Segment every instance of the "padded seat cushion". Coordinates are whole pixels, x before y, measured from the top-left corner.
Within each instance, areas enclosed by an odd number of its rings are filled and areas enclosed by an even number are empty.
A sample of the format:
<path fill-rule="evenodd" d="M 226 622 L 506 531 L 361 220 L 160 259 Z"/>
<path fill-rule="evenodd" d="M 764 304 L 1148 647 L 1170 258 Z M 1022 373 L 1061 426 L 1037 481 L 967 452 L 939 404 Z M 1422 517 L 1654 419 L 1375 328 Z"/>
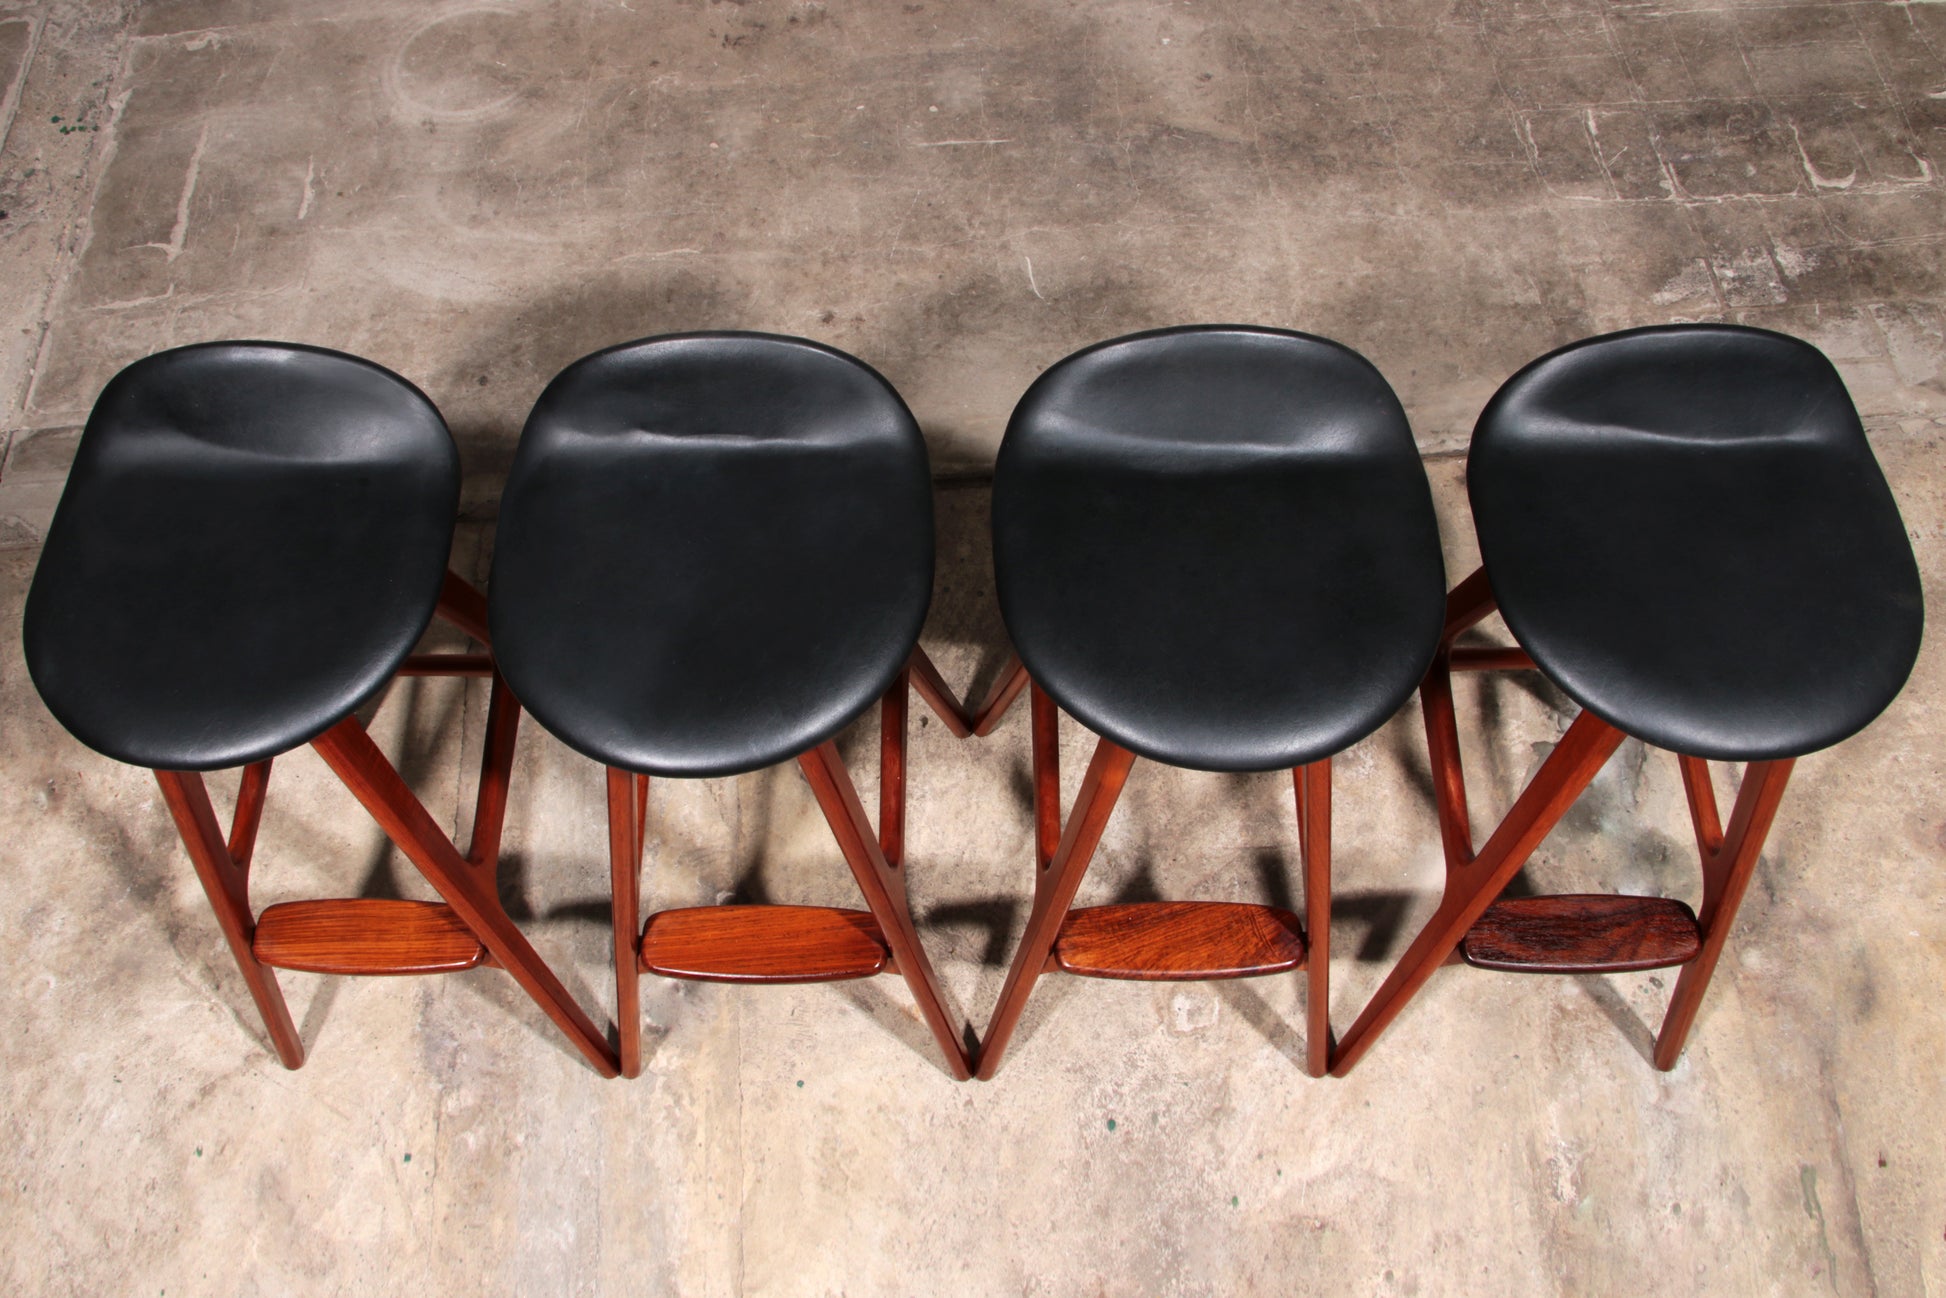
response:
<path fill-rule="evenodd" d="M 722 333 L 664 337 L 619 346 L 576 362 L 548 385 L 527 422 L 503 498 L 489 600 L 500 670 L 526 706 L 557 738 L 598 761 L 660 776 L 719 776 L 775 765 L 832 737 L 883 694 L 912 652 L 929 603 L 933 564 L 930 476 L 923 439 L 902 401 L 882 377 L 847 355 L 807 341 L 756 334 Z"/>
<path fill-rule="evenodd" d="M 1444 615 L 1444 574 L 1428 483 L 1404 413 L 1384 378 L 1363 358 L 1339 344 L 1297 333 L 1241 327 L 1187 327 L 1137 335 L 1089 348 L 1049 369 L 1020 400 L 999 453 L 993 497 L 994 554 L 999 600 L 1009 634 L 1034 680 L 1084 725 L 1141 755 L 1190 768 L 1229 771 L 1287 768 L 1334 754 L 1377 728 L 1411 695 L 1433 656 Z"/>
<path fill-rule="evenodd" d="M 1472 443 L 1467 478 L 1485 566 L 1502 615 L 1537 665 L 1575 700 L 1612 724 L 1657 746 L 1709 759 L 1756 760 L 1800 755 L 1831 745 L 1865 726 L 1898 694 L 1915 661 L 1924 621 L 1919 576 L 1902 520 L 1839 375 L 1818 349 L 1782 334 L 1709 324 L 1643 329 L 1580 342 L 1538 360 L 1508 382 L 1481 415 Z"/>
<path fill-rule="evenodd" d="M 136 362 L 109 381 L 87 422 L 29 594 L 22 637 L 30 674 L 51 711 L 80 741 L 113 758 L 158 769 L 209 770 L 259 761 L 304 743 L 354 711 L 384 686 L 423 632 L 436 607 L 448 561 L 459 490 L 459 458 L 434 405 L 406 380 L 356 357 L 297 345 L 226 341 L 179 348 Z"/>

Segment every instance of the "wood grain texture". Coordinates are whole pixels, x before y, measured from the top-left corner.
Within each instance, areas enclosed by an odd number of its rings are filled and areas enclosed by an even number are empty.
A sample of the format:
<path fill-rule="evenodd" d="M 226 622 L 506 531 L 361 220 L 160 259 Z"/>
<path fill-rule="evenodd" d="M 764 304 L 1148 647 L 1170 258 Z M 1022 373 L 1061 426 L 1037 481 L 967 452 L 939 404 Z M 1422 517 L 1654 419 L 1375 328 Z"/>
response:
<path fill-rule="evenodd" d="M 873 976 L 887 969 L 889 950 L 878 924 L 868 911 L 822 907 L 766 904 L 712 906 L 661 911 L 650 918 L 640 944 L 640 968 L 666 977 L 733 983 L 802 983 L 835 981 Z"/>
<path fill-rule="evenodd" d="M 1476 967 L 1505 971 L 1567 974 L 1645 970 L 1687 963 L 1701 947 L 1701 933 L 1693 913 L 1685 903 L 1668 898 L 1601 895 L 1553 895 L 1499 900 L 1487 908 L 1459 945 L 1463 959 Z"/>
<path fill-rule="evenodd" d="M 475 968 L 484 961 L 487 951 L 447 905 L 424 901 L 361 898 L 298 901 L 270 906 L 260 915 L 251 948 L 259 962 L 281 968 L 331 974 L 370 975 L 430 974 Z"/>
<path fill-rule="evenodd" d="M 1268 975 L 1300 968 L 1305 963 L 1306 945 L 1298 917 L 1280 908 L 1244 903 L 1181 901 L 1163 901 L 1079 908 L 1069 912 L 1053 948 L 1052 963 L 1064 972 L 1086 976 L 1151 981 L 1214 980 Z"/>

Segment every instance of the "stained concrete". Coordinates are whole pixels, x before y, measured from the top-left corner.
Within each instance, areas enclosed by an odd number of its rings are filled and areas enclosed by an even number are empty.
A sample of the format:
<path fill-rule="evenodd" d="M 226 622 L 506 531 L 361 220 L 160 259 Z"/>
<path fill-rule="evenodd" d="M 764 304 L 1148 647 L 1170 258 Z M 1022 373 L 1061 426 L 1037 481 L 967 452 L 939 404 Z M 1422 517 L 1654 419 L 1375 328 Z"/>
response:
<path fill-rule="evenodd" d="M 897 980 L 784 990 L 645 983 L 653 1054 L 637 1083 L 594 1078 L 503 975 L 284 981 L 312 1058 L 297 1074 L 277 1067 L 148 777 L 83 751 L 45 715 L 19 665 L 18 610 L 86 408 L 116 367 L 170 343 L 246 335 L 302 340 L 364 353 L 419 382 L 452 420 L 468 467 L 458 566 L 484 574 L 500 481 L 527 405 L 559 366 L 594 347 L 668 329 L 745 326 L 821 337 L 876 364 L 912 402 L 940 473 L 940 577 L 925 642 L 956 687 L 977 693 L 1006 652 L 985 561 L 985 471 L 1014 398 L 1039 369 L 1085 342 L 1146 326 L 1216 318 L 1307 328 L 1363 349 L 1397 385 L 1428 455 L 1455 580 L 1473 561 L 1458 451 L 1486 394 L 1527 358 L 1586 333 L 1673 319 L 1738 319 L 1807 336 L 1839 363 L 1898 495 L 1936 609 L 1946 568 L 1946 287 L 1946 5 L 1725 5 L 1687 0 L 1323 0 L 1319 3 L 493 3 L 428 7 L 347 0 L 160 0 L 142 5 L 0 2 L 0 813 L 12 876 L 0 908 L 5 1140 L 0 1270 L 10 1291 L 44 1293 L 817 1293 L 1924 1294 L 1945 1288 L 1946 921 L 1938 637 L 1901 700 L 1866 734 L 1801 764 L 1685 1061 L 1663 1076 L 1644 1057 L 1671 981 L 1663 974 L 1557 980 L 1443 971 L 1349 1080 L 1307 1081 L 1294 981 L 1155 986 L 1047 979 L 995 1083 L 951 1083 Z M 977 743 L 916 721 L 909 842 L 921 928 L 961 1013 L 983 1025 L 1026 912 L 1031 856 L 1024 715 Z M 1338 761 L 1333 1018 L 1348 1025 L 1434 901 L 1441 872 L 1417 716 L 1409 710 Z M 1288 783 L 1141 766 L 1082 898 L 1288 898 L 1296 855 Z M 648 887 L 654 905 L 766 899 L 851 904 L 850 888 L 802 781 L 788 768 L 727 781 L 656 783 Z M 599 775 L 533 726 L 522 735 L 504 890 L 540 949 L 593 1009 L 611 1013 Z M 1698 894 L 1674 763 L 1630 744 L 1534 861 L 1529 886 Z M 260 903 L 314 894 L 427 895 L 314 757 L 280 758 L 261 844 Z M 423 681 L 395 687 L 372 724 L 437 815 L 462 832 L 485 708 L 478 685 Z M 1568 721 L 1565 699 L 1517 680 L 1461 682 L 1461 716 L 1480 819 L 1506 804 Z M 871 802 L 871 719 L 843 743 Z M 1090 740 L 1063 732 L 1070 796 Z"/>

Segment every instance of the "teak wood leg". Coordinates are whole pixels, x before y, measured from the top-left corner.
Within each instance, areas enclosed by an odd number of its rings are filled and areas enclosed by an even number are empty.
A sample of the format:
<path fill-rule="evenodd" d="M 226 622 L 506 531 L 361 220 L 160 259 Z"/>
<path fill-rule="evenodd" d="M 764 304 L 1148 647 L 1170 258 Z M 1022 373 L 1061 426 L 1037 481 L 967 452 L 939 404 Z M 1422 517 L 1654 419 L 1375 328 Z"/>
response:
<path fill-rule="evenodd" d="M 1664 1072 L 1674 1067 L 1679 1059 L 1773 821 L 1794 764 L 1791 759 L 1751 763 L 1745 773 L 1727 833 L 1721 830 L 1706 762 L 1686 755 L 1679 758 L 1703 861 L 1704 895 L 1698 922 L 1703 938 L 1699 953 L 1683 966 L 1656 1042 L 1653 1064 Z"/>
<path fill-rule="evenodd" d="M 220 926 L 282 1063 L 291 1070 L 302 1066 L 305 1051 L 272 969 L 257 960 L 251 947 L 255 923 L 248 899 L 248 864 L 271 763 L 266 761 L 247 768 L 230 843 L 226 844 L 200 773 L 156 770 L 157 781 Z"/>
<path fill-rule="evenodd" d="M 903 975 L 956 1080 L 967 1080 L 971 1075 L 971 1059 L 947 1012 L 935 973 L 919 939 L 911 917 L 904 878 L 883 853 L 834 742 L 827 741 L 798 759 L 840 848 L 880 929 L 899 971 Z"/>
<path fill-rule="evenodd" d="M 507 970 L 600 1073 L 613 1078 L 620 1066 L 606 1039 L 508 917 L 499 901 L 495 880 L 497 861 L 470 862 L 460 854 L 353 716 L 345 719 L 313 741 L 314 748 L 434 887 L 461 922 L 483 945 L 495 964 Z"/>
<path fill-rule="evenodd" d="M 1311 1077 L 1325 1077 L 1334 1042 L 1329 1017 L 1329 1001 L 1331 801 L 1331 760 L 1327 758 L 1293 770 L 1304 880 L 1307 987 L 1306 994 L 1307 1025 L 1306 1029 L 1307 1071 Z"/>
<path fill-rule="evenodd" d="M 983 737 L 991 734 L 1021 692 L 1029 683 L 1029 677 L 1025 667 L 1017 655 L 1010 655 L 1008 662 L 986 696 L 968 712 L 972 735 Z"/>
<path fill-rule="evenodd" d="M 1037 871 L 1034 899 L 1026 930 L 1012 963 L 999 1000 L 980 1047 L 977 1078 L 988 1081 L 994 1076 L 1032 989 L 1047 964 L 1064 921 L 1135 760 L 1134 754 L 1104 738 L 1100 739 L 1053 856 Z M 1058 777 L 1051 769 L 1048 774 L 1058 800 Z M 1037 778 L 1037 804 L 1041 803 L 1042 780 Z M 1037 807 L 1037 825 L 1043 824 Z"/>
<path fill-rule="evenodd" d="M 649 777 L 610 766 L 606 769 L 611 870 L 613 893 L 613 950 L 615 962 L 620 1071 L 623 1078 L 639 1077 L 642 1068 L 639 987 L 639 951 L 640 915 L 639 886 Z"/>

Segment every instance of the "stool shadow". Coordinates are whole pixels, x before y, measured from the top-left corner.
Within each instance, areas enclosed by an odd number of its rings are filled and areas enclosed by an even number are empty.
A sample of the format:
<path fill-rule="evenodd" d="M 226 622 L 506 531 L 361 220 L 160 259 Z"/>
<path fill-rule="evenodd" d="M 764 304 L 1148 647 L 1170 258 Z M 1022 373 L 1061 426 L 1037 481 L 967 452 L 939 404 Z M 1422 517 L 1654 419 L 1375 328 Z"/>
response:
<path fill-rule="evenodd" d="M 984 944 L 978 959 L 980 965 L 987 968 L 1004 967 L 1008 961 L 1009 939 L 1017 930 L 1023 908 L 1022 899 L 1013 897 L 998 897 L 992 899 L 939 905 L 928 911 L 919 922 L 924 929 L 938 931 L 974 928 L 985 931 Z"/>
<path fill-rule="evenodd" d="M 1643 1059 L 1653 1067 L 1656 1037 L 1647 1024 L 1626 1001 L 1605 976 L 1597 974 L 1577 974 L 1575 981 Z"/>

